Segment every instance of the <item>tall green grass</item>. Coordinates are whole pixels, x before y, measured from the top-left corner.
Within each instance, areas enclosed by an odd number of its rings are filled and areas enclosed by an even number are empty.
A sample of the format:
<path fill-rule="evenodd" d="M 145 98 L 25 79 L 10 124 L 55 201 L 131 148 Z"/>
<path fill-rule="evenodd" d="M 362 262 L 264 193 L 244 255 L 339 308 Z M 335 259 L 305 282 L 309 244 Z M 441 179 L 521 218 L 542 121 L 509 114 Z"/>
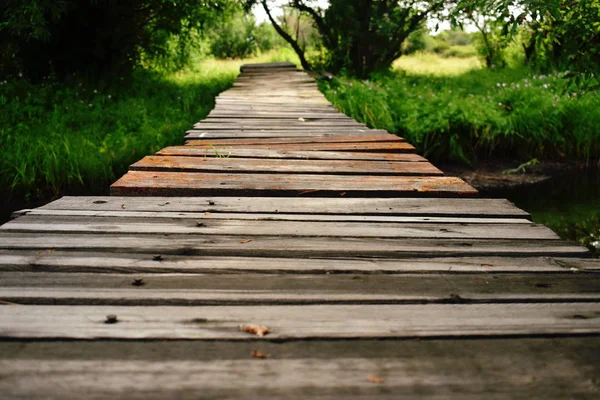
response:
<path fill-rule="evenodd" d="M 82 82 L 59 83 L 49 80 L 39 84 L 33 84 L 23 79 L 0 83 L 0 186 L 0 200 L 46 198 L 70 192 L 90 193 L 106 191 L 111 183 L 123 174 L 131 163 L 166 146 L 181 144 L 186 130 L 209 113 L 214 106 L 214 96 L 232 85 L 242 63 L 292 60 L 289 52 L 271 52 L 252 59 L 222 61 L 209 59 L 197 60 L 192 68 L 176 73 L 162 73 L 140 70 L 127 82 L 120 86 L 105 87 L 100 84 L 93 85 Z"/>
<path fill-rule="evenodd" d="M 522 69 L 471 69 L 459 74 L 446 75 L 398 70 L 394 73 L 375 76 L 370 80 L 357 80 L 339 76 L 328 82 L 323 80 L 320 87 L 329 100 L 345 113 L 373 127 L 382 128 L 402 136 L 415 145 L 422 154 L 435 160 L 456 161 L 472 164 L 481 159 L 493 157 L 508 157 L 526 160 L 533 158 L 548 159 L 568 158 L 586 161 L 600 158 L 600 93 L 589 93 L 583 96 L 576 92 L 565 92 L 566 81 L 559 74 L 543 75 Z"/>

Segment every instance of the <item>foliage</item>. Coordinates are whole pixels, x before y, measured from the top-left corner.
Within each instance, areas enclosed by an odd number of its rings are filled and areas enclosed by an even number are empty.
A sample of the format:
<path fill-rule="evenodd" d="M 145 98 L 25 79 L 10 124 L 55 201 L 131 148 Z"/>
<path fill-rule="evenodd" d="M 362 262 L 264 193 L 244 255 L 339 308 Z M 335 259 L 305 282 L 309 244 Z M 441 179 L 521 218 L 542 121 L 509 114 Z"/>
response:
<path fill-rule="evenodd" d="M 219 24 L 207 32 L 207 37 L 210 44 L 210 51 L 213 56 L 223 59 L 232 58 L 241 58 L 248 57 L 257 52 L 258 44 L 255 35 L 256 25 L 255 20 L 252 16 L 238 11 L 229 18 L 223 18 Z"/>
<path fill-rule="evenodd" d="M 16 198 L 54 195 L 75 190 L 105 190 L 112 181 L 125 172 L 129 164 L 168 145 L 180 143 L 185 130 L 212 109 L 214 96 L 231 85 L 236 75 L 239 64 L 217 64 L 205 62 L 201 70 L 167 75 L 137 71 L 128 87 L 110 87 L 90 86 L 84 83 L 70 84 L 45 79 L 42 84 L 32 84 L 24 78 L 14 79 L 0 85 L 0 186 L 4 188 L 2 199 L 13 194 Z"/>
<path fill-rule="evenodd" d="M 590 88 L 599 88 L 600 58 L 600 1 L 594 0 L 460 0 L 450 14 L 452 20 L 457 26 L 469 21 L 477 27 L 480 32 L 484 53 L 488 65 L 497 64 L 504 61 L 503 52 L 512 40 L 519 40 L 521 44 L 525 63 L 545 72 L 570 70 L 568 76 L 579 90 Z"/>
<path fill-rule="evenodd" d="M 317 6 L 314 1 L 291 0 L 286 3 L 287 7 L 295 9 L 311 18 L 321 37 L 323 47 L 326 51 L 326 67 L 333 72 L 344 70 L 353 75 L 363 77 L 375 71 L 387 69 L 402 53 L 402 44 L 411 33 L 420 28 L 426 17 L 440 11 L 446 0 L 408 0 L 401 2 L 390 0 L 373 1 L 369 0 L 330 0 L 328 7 L 324 10 Z M 272 16 L 267 0 L 244 0 L 248 7 L 258 3 L 264 8 L 277 31 L 296 51 L 305 69 L 310 69 L 311 65 L 305 55 L 305 51 L 289 32 L 285 31 Z"/>
<path fill-rule="evenodd" d="M 0 4 L 0 74 L 5 78 L 22 74 L 38 81 L 47 76 L 62 78 L 76 74 L 83 74 L 93 78 L 114 76 L 131 72 L 142 59 L 175 55 L 183 61 L 189 53 L 192 33 L 200 30 L 229 5 L 228 0 L 134 0 L 128 1 L 106 0 L 63 0 L 59 1 L 39 0 L 6 0 Z M 178 40 L 175 53 L 172 41 L 175 36 Z"/>
<path fill-rule="evenodd" d="M 368 80 L 359 80 L 343 77 L 321 85 L 328 99 L 347 114 L 374 127 L 382 128 L 400 134 L 416 146 L 421 153 L 435 160 L 461 161 L 470 164 L 476 163 L 478 159 L 490 157 L 512 157 L 525 161 L 535 158 L 574 158 L 585 161 L 600 158 L 600 135 L 596 127 L 600 117 L 600 95 L 589 94 L 580 98 L 577 92 L 564 93 L 565 84 L 561 74 L 541 75 L 522 69 L 472 70 L 467 74 L 452 76 L 437 76 L 406 73 L 377 75 Z"/>

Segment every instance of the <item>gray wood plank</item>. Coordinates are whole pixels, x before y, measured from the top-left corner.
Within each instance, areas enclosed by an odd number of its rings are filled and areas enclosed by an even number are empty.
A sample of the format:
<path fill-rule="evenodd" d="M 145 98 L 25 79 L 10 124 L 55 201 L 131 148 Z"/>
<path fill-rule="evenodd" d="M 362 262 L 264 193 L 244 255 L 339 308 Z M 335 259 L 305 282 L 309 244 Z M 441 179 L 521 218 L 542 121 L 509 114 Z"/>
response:
<path fill-rule="evenodd" d="M 452 224 L 429 223 L 350 222 L 292 221 L 272 221 L 205 219 L 201 217 L 194 219 L 183 219 L 112 217 L 96 216 L 92 217 L 80 216 L 62 216 L 26 215 L 0 226 L 0 231 L 29 233 L 44 232 L 66 233 L 143 234 L 183 234 L 206 235 L 261 236 L 269 235 L 283 237 L 341 237 L 406 238 L 482 239 L 525 239 L 556 240 L 560 238 L 544 225 L 529 224 L 523 225 L 516 230 L 514 224 L 468 224 L 464 223 Z"/>
<path fill-rule="evenodd" d="M 110 196 L 66 196 L 39 208 L 43 210 L 128 211 L 186 212 L 269 213 L 308 214 L 373 215 L 417 216 L 432 217 L 448 217 L 523 218 L 530 219 L 530 215 L 504 199 L 481 199 L 477 198 L 455 199 L 451 198 L 429 199 L 399 198 L 318 198 L 272 197 L 251 198 L 241 197 L 168 197 L 146 197 L 142 198 Z"/>
<path fill-rule="evenodd" d="M 12 213 L 15 218 L 22 215 L 37 216 L 48 216 L 63 217 L 68 216 L 91 217 L 140 218 L 145 218 L 211 220 L 245 220 L 268 221 L 318 221 L 341 222 L 389 222 L 417 224 L 421 223 L 464 224 L 531 224 L 532 222 L 525 218 L 484 218 L 450 217 L 397 216 L 391 215 L 356 215 L 326 214 L 296 214 L 274 213 L 240 213 L 208 212 L 128 211 L 123 209 L 112 211 L 74 210 L 30 209 L 26 209 Z"/>
<path fill-rule="evenodd" d="M 51 339 L 191 339 L 248 340 L 257 338 L 239 329 L 243 324 L 258 324 L 267 326 L 271 332 L 265 338 L 284 340 L 300 339 L 355 338 L 367 339 L 382 338 L 503 336 L 600 334 L 600 303 L 555 303 L 550 305 L 542 303 L 495 304 L 361 305 L 250 306 L 139 307 L 133 306 L 0 306 L 0 338 L 9 339 Z M 120 322 L 110 324 L 104 323 L 107 314 L 115 314 Z"/>
<path fill-rule="evenodd" d="M 167 305 L 171 306 L 226 305 L 378 304 L 481 303 L 556 302 L 600 302 L 600 280 L 591 279 L 590 274 L 574 274 L 566 271 L 561 274 L 500 274 L 493 276 L 480 273 L 455 275 L 435 274 L 370 275 L 348 274 L 326 275 L 266 274 L 140 274 L 125 276 L 121 274 L 0 272 L 0 302 L 17 304 L 58 305 Z"/>
<path fill-rule="evenodd" d="M 398 141 L 376 142 L 359 142 L 339 143 L 335 142 L 315 143 L 298 143 L 270 144 L 265 140 L 268 143 L 244 144 L 236 144 L 230 143 L 223 145 L 212 145 L 211 141 L 203 140 L 190 140 L 186 142 L 187 146 L 205 147 L 209 150 L 220 149 L 226 150 L 230 148 L 233 149 L 237 148 L 250 149 L 267 149 L 281 151 L 281 150 L 302 151 L 336 151 L 359 152 L 382 152 L 389 153 L 404 152 L 411 153 L 415 151 L 415 147 L 406 142 Z"/>
<path fill-rule="evenodd" d="M 237 399 L 243 398 L 330 399 L 348 398 L 357 399 L 482 399 L 596 399 L 598 391 L 599 353 L 600 338 L 595 337 L 555 338 L 365 341 L 297 341 L 278 343 L 264 341 L 259 343 L 195 341 L 145 341 L 0 342 L 0 393 L 3 398 L 52 398 L 71 399 L 94 398 L 129 399 L 202 398 Z M 272 356 L 268 360 L 250 358 L 253 348 Z M 369 375 L 380 376 L 384 381 L 376 385 L 366 380 Z"/>
<path fill-rule="evenodd" d="M 251 130 L 237 131 L 233 130 L 213 131 L 208 131 L 194 129 L 186 131 L 185 138 L 189 140 L 194 139 L 220 139 L 243 138 L 301 138 L 320 137 L 324 138 L 329 137 L 336 137 L 347 134 L 368 136 L 372 131 L 361 129 L 344 129 L 338 132 L 331 130 L 322 131 L 320 130 L 281 130 L 277 131 L 273 130 L 266 131 L 262 130 Z"/>
<path fill-rule="evenodd" d="M 281 257 L 288 258 L 317 257 L 414 258 L 476 256 L 521 256 L 590 257 L 588 250 L 584 247 L 556 240 L 444 239 L 382 238 L 310 237 L 246 236 L 213 236 L 172 234 L 155 235 L 113 234 L 68 234 L 0 232 L 0 248 L 4 249 L 49 251 L 60 250 L 134 252 L 153 254 L 217 256 Z"/>
<path fill-rule="evenodd" d="M 565 258 L 550 256 L 537 256 L 523 258 L 512 256 L 498 256 L 494 255 L 476 256 L 403 258 L 399 255 L 396 259 L 351 257 L 347 256 L 342 259 L 324 258 L 262 257 L 234 257 L 221 254 L 204 256 L 190 255 L 164 254 L 159 251 L 135 253 L 125 251 L 116 253 L 111 250 L 73 251 L 50 248 L 41 249 L 20 249 L 0 250 L 0 271 L 47 272 L 57 273 L 66 272 L 148 274 L 171 273 L 236 274 L 324 274 L 328 276 L 332 274 L 381 274 L 434 273 L 457 274 L 474 273 L 493 274 L 516 273 L 538 274 L 543 273 L 597 273 L 600 269 L 600 261 L 596 259 L 577 258 L 573 257 Z"/>
<path fill-rule="evenodd" d="M 405 140 L 399 136 L 377 130 L 369 130 L 367 134 L 362 133 L 358 135 L 348 134 L 324 137 L 302 137 L 262 138 L 258 139 L 252 138 L 211 139 L 206 139 L 206 143 L 214 146 L 227 145 L 242 145 L 265 144 L 293 144 L 316 143 L 351 143 L 374 142 L 405 142 Z"/>

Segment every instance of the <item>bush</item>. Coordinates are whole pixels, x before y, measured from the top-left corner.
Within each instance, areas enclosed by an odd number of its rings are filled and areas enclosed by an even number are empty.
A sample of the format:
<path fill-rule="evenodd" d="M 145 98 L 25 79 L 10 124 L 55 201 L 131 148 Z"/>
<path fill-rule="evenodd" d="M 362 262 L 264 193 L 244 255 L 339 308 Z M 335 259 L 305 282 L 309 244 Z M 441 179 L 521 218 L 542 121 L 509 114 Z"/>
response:
<path fill-rule="evenodd" d="M 322 87 L 328 99 L 344 112 L 372 127 L 381 128 L 403 136 L 416 147 L 420 153 L 435 160 L 461 161 L 470 164 L 487 157 L 512 157 L 524 160 L 535 158 L 557 159 L 570 158 L 584 161 L 600 159 L 600 135 L 596 127 L 600 117 L 600 93 L 588 94 L 581 98 L 575 93 L 563 93 L 567 82 L 557 74 L 542 76 L 522 68 L 498 70 L 473 70 L 463 75 L 439 77 L 428 75 L 392 74 L 373 76 L 371 80 L 334 79 L 331 83 L 322 83 Z"/>

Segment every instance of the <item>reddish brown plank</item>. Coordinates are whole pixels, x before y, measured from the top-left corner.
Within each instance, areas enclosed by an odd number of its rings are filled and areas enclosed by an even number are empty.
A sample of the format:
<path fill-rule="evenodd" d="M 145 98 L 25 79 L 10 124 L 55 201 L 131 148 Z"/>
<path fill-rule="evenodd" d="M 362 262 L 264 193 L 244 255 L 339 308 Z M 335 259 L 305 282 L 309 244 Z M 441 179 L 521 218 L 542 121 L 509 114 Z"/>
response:
<path fill-rule="evenodd" d="M 395 162 L 373 161 L 337 160 L 290 160 L 266 159 L 199 157 L 180 157 L 148 156 L 132 165 L 129 170 L 136 170 L 182 172 L 206 172 L 245 173 L 249 172 L 331 174 L 378 175 L 399 175 L 410 176 L 443 175 L 442 171 L 427 162 Z"/>
<path fill-rule="evenodd" d="M 287 159 L 310 159 L 314 160 L 318 159 L 329 160 L 372 160 L 393 161 L 416 162 L 426 162 L 427 160 L 418 154 L 412 153 L 344 152 L 322 151 L 306 151 L 274 150 L 255 148 L 235 148 L 225 146 L 222 148 L 199 146 L 174 146 L 160 150 L 156 155 L 171 156 L 218 157 L 231 158 L 264 158 Z"/>
<path fill-rule="evenodd" d="M 287 144 L 325 143 L 353 143 L 376 142 L 405 142 L 405 139 L 393 134 L 383 133 L 385 134 L 361 135 L 343 135 L 339 134 L 334 136 L 322 137 L 292 137 L 270 138 L 243 138 L 237 139 L 233 138 L 223 139 L 209 139 L 195 140 L 194 143 L 200 143 L 204 142 L 207 145 L 211 145 L 215 146 L 222 145 L 264 145 Z"/>
<path fill-rule="evenodd" d="M 226 147 L 242 147 L 248 149 L 286 150 L 296 151 L 347 151 L 370 152 L 415 152 L 415 147 L 406 142 L 363 142 L 359 143 L 355 142 L 345 143 L 326 143 L 307 143 L 271 144 L 227 144 Z M 207 144 L 205 140 L 190 140 L 185 145 L 203 147 L 207 149 L 211 149 L 215 147 Z"/>
<path fill-rule="evenodd" d="M 262 174 L 237 174 L 130 171 L 111 186 L 111 195 L 154 195 L 173 196 L 220 195 L 348 195 L 413 196 L 465 196 L 474 195 L 478 192 L 459 178 L 449 177 L 419 177 L 355 175 L 351 176 L 339 175 L 287 175 L 266 173 Z"/>

